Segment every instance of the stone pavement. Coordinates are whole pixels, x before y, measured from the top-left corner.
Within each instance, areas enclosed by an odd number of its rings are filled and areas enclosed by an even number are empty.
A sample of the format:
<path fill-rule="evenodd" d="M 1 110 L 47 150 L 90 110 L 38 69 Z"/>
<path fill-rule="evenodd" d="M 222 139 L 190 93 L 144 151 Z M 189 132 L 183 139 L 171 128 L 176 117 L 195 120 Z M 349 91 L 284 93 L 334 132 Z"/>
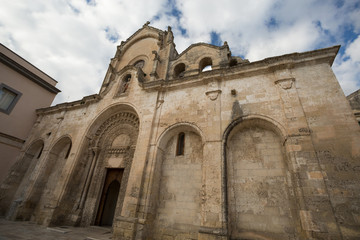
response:
<path fill-rule="evenodd" d="M 38 225 L 34 223 L 29 222 L 13 221 L 8 221 L 4 219 L 0 219 L 0 240 L 66 240 L 109 240 L 112 236 L 110 227 L 102 227 L 92 226 L 87 228 L 75 227 L 64 226 L 58 227 L 47 227 Z"/>

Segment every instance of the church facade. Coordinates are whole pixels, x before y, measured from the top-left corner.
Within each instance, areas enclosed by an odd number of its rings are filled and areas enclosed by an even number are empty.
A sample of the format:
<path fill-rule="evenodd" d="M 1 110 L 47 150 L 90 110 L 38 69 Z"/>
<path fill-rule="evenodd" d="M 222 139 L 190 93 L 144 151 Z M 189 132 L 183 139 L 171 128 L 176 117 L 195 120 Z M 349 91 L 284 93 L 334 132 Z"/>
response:
<path fill-rule="evenodd" d="M 119 46 L 111 61 L 99 93 L 77 101 L 37 110 L 38 118 L 23 148 L 17 163 L 1 186 L 0 213 L 13 220 L 33 221 L 46 226 L 112 226 L 114 239 L 316 239 L 359 239 L 360 233 L 360 128 L 331 68 L 340 46 L 306 52 L 289 54 L 252 62 L 232 55 L 226 42 L 220 47 L 203 43 L 193 44 L 180 54 L 176 51 L 171 29 L 164 31 L 145 25 Z"/>

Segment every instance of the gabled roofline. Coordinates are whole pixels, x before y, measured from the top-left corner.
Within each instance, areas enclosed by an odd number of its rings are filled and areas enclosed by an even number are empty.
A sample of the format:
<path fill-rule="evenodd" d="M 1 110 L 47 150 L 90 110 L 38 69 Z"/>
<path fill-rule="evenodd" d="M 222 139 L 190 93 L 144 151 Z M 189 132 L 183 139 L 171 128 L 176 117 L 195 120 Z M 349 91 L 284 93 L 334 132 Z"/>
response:
<path fill-rule="evenodd" d="M 347 96 L 345 97 L 347 98 L 351 98 L 352 97 L 360 94 L 360 89 L 357 90 L 353 92 Z"/>
<path fill-rule="evenodd" d="M 136 35 L 141 31 L 146 28 L 148 28 L 152 30 L 156 31 L 160 33 L 160 32 L 164 32 L 163 31 L 154 27 L 144 24 L 142 28 L 139 29 L 128 38 L 126 40 L 124 43 L 128 42 L 136 36 L 134 35 Z"/>
<path fill-rule="evenodd" d="M 135 36 L 139 34 L 140 32 L 146 28 L 151 29 L 149 30 L 157 31 L 155 32 L 160 33 L 165 32 L 161 30 L 154 27 L 147 25 L 151 22 L 148 22 L 144 24 L 142 28 L 139 29 L 124 41 L 121 41 L 120 45 L 117 46 L 117 49 L 122 48 L 132 40 L 136 37 Z M 117 52 L 116 53 L 117 55 Z"/>
<path fill-rule="evenodd" d="M 219 50 L 223 49 L 224 48 L 228 48 L 228 46 L 226 45 L 221 46 L 217 46 L 202 42 L 198 43 L 192 44 L 191 45 L 178 55 L 176 57 L 174 60 L 178 59 L 183 55 L 189 51 L 193 48 L 195 47 L 202 46 L 213 48 Z"/>

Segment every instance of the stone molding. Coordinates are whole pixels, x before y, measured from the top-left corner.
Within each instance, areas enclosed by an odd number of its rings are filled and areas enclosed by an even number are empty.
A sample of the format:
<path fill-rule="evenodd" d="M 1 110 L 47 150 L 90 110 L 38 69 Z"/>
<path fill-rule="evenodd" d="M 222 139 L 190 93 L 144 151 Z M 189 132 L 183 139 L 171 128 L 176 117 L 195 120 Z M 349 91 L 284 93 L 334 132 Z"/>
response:
<path fill-rule="evenodd" d="M 134 127 L 138 130 L 139 128 L 139 119 L 134 113 L 128 112 L 120 112 L 110 117 L 99 127 L 94 136 L 95 146 L 99 143 L 104 134 L 104 133 L 108 132 L 109 129 L 116 124 L 122 124 L 120 123 L 128 124 Z"/>
<path fill-rule="evenodd" d="M 227 230 L 222 228 L 215 228 L 211 227 L 201 226 L 199 230 L 199 233 L 209 234 L 210 235 L 223 236 L 227 236 Z"/>
<path fill-rule="evenodd" d="M 318 64 L 323 63 L 327 63 L 331 66 L 340 47 L 339 45 L 331 47 L 312 51 L 300 53 L 295 53 L 279 56 L 267 58 L 256 62 L 245 63 L 231 67 L 231 71 L 229 68 L 222 68 L 200 73 L 195 75 L 185 76 L 183 78 L 170 80 L 166 79 L 162 79 L 146 82 L 138 74 L 139 85 L 145 90 L 159 91 L 160 90 L 184 87 L 184 85 L 195 84 L 201 85 L 206 84 L 209 79 L 220 79 L 223 81 L 233 79 L 259 75 L 274 72 L 274 69 L 279 70 L 288 68 L 290 63 L 291 67 L 301 66 L 308 63 Z M 59 104 L 55 106 L 36 110 L 38 114 L 44 114 L 64 109 L 70 109 L 76 107 L 80 107 L 84 104 L 96 102 L 102 98 L 99 94 L 96 94 L 85 97 L 81 100 L 68 103 Z"/>
<path fill-rule="evenodd" d="M 213 101 L 217 99 L 219 95 L 219 93 L 220 95 L 222 91 L 220 90 L 212 90 L 214 91 L 209 91 L 205 93 L 208 98 Z"/>
<path fill-rule="evenodd" d="M 25 141 L 26 140 L 23 140 L 13 136 L 0 132 L 0 142 L 10 146 L 15 147 L 19 149 L 21 149 Z"/>
<path fill-rule="evenodd" d="M 283 79 L 280 79 L 276 81 L 275 80 L 275 84 L 279 86 L 285 90 L 291 89 L 293 85 L 294 81 L 295 83 L 295 78 L 287 78 Z"/>

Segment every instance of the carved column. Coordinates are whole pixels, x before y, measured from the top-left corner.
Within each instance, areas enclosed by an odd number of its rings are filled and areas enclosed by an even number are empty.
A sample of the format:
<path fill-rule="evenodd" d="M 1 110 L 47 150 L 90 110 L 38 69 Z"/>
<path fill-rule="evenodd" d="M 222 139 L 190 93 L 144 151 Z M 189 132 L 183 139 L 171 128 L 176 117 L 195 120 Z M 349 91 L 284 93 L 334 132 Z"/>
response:
<path fill-rule="evenodd" d="M 82 188 L 82 193 L 78 205 L 77 209 L 83 209 L 86 198 L 89 190 L 90 184 L 92 180 L 92 176 L 93 176 L 97 158 L 100 151 L 100 148 L 98 147 L 92 147 L 88 149 L 90 150 L 93 155 L 91 159 L 91 163 L 88 174 L 87 173 L 85 184 L 83 190 Z"/>

